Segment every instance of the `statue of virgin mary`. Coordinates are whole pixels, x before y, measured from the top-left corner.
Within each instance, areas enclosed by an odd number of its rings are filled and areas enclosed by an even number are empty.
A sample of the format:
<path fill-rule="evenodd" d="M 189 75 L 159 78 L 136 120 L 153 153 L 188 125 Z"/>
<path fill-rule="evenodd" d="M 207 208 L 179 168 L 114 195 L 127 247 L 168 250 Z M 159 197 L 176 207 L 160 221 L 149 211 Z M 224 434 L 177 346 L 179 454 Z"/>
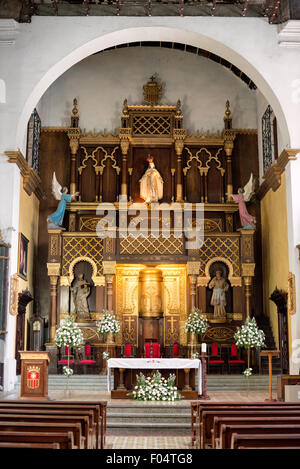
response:
<path fill-rule="evenodd" d="M 163 195 L 163 179 L 158 171 L 155 167 L 152 157 L 148 156 L 147 161 L 150 163 L 148 168 L 140 180 L 140 197 L 144 199 L 147 204 L 149 204 L 152 202 L 158 202 L 158 200 L 162 199 Z"/>

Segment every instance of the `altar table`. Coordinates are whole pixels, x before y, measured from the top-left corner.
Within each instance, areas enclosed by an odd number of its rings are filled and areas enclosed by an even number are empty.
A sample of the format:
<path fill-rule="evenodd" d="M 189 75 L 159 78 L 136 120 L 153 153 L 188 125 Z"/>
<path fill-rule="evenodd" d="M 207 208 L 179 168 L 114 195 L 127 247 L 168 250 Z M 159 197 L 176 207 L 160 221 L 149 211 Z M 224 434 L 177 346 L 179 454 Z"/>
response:
<path fill-rule="evenodd" d="M 171 373 L 176 374 L 176 386 L 183 397 L 190 399 L 197 399 L 198 395 L 202 395 L 202 365 L 200 359 L 170 358 L 110 358 L 107 363 L 107 378 L 108 389 L 111 393 L 111 398 L 129 398 L 128 394 L 133 390 L 136 383 L 136 375 L 142 372 L 148 376 L 151 371 L 159 370 L 163 376 L 167 377 Z M 111 391 L 111 369 L 114 369 L 114 389 Z M 198 372 L 197 387 L 195 384 L 195 375 L 196 369 Z"/>

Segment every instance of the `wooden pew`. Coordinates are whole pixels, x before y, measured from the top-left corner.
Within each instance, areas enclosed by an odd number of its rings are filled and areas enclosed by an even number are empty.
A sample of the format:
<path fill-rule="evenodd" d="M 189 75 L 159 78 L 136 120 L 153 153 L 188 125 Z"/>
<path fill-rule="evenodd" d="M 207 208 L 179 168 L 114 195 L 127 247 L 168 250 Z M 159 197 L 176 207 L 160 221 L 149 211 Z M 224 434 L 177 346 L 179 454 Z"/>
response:
<path fill-rule="evenodd" d="M 192 435 L 192 441 L 196 441 L 198 447 L 202 447 L 201 443 L 203 439 L 203 425 L 202 418 L 203 412 L 208 411 L 214 411 L 216 414 L 220 411 L 225 410 L 229 410 L 248 409 L 260 407 L 273 409 L 274 408 L 280 408 L 284 407 L 291 408 L 300 408 L 299 403 L 282 403 L 252 402 L 249 403 L 245 402 L 238 402 L 234 403 L 226 402 L 198 402 L 196 424 L 194 421 L 194 426 L 193 430 L 195 435 Z M 211 438 L 211 428 L 209 428 L 207 437 L 209 441 Z M 194 402 L 194 406 L 194 410 L 196 402 Z"/>
<path fill-rule="evenodd" d="M 214 449 L 222 447 L 230 447 L 231 437 L 229 439 L 227 436 L 227 427 L 236 426 L 247 426 L 252 427 L 264 425 L 271 425 L 275 426 L 288 425 L 293 425 L 295 426 L 300 425 L 300 417 L 261 417 L 246 417 L 248 418 L 242 417 L 214 417 L 213 438 L 212 442 L 212 446 Z"/>
<path fill-rule="evenodd" d="M 284 434 L 285 435 L 300 434 L 300 424 L 296 425 L 285 425 L 281 424 L 273 425 L 272 424 L 268 425 L 259 424 L 255 423 L 255 425 L 230 425 L 222 424 L 222 437 L 218 446 L 218 449 L 230 449 L 231 445 L 232 435 L 234 434 L 243 435 L 245 434 L 250 435 L 263 435 L 267 434 L 272 435 Z"/>
<path fill-rule="evenodd" d="M 276 449 L 279 445 L 281 448 L 298 449 L 300 448 L 300 434 L 287 435 L 285 434 L 272 435 L 272 434 L 257 435 L 245 434 L 241 435 L 234 433 L 232 436 L 231 449 L 238 449 L 241 445 L 244 449 L 253 448 Z"/>
<path fill-rule="evenodd" d="M 202 432 L 200 436 L 200 448 L 206 448 L 207 446 L 212 444 L 212 434 L 214 418 L 215 416 L 238 417 L 245 417 L 245 421 L 248 417 L 263 416 L 268 417 L 272 416 L 276 417 L 283 416 L 300 416 L 300 408 L 296 409 L 291 409 L 279 408 L 273 409 L 269 406 L 265 408 L 261 406 L 257 408 L 251 407 L 253 408 L 239 408 L 234 410 L 230 409 L 217 411 L 203 411 L 202 416 Z"/>
<path fill-rule="evenodd" d="M 0 443 L 0 448 L 3 449 L 14 449 L 12 448 L 21 449 L 61 449 L 60 444 L 58 443 L 23 443 L 11 442 L 8 442 L 4 443 Z"/>
<path fill-rule="evenodd" d="M 42 405 L 38 407 L 36 406 L 29 406 L 29 408 L 19 405 L 15 406 L 12 405 L 8 407 L 0 407 L 1 420 L 7 420 L 1 416 L 7 415 L 22 414 L 29 417 L 34 416 L 39 419 L 43 416 L 43 421 L 64 422 L 77 422 L 81 424 L 81 429 L 82 435 L 85 441 L 84 445 L 86 449 L 91 449 L 96 448 L 96 425 L 93 420 L 93 414 L 91 410 L 78 410 L 74 411 L 69 409 L 54 409 L 44 408 Z"/>
<path fill-rule="evenodd" d="M 70 431 L 74 431 L 74 444 L 80 449 L 91 449 L 93 448 L 88 442 L 90 438 L 89 431 L 88 420 L 86 416 L 82 416 L 56 415 L 40 413 L 41 411 L 31 410 L 26 414 L 19 411 L 15 412 L 15 409 L 4 413 L 0 413 L 0 424 L 3 422 L 25 422 L 30 427 L 33 423 L 48 424 L 48 423 L 55 424 L 57 423 L 69 425 Z"/>
<path fill-rule="evenodd" d="M 33 432 L 13 431 L 4 431 L 0 430 L 0 443 L 33 443 L 31 444 L 40 443 L 59 443 L 61 449 L 78 449 L 74 444 L 73 434 L 71 431 L 54 433 L 34 431 Z"/>
<path fill-rule="evenodd" d="M 22 432 L 24 435 L 29 432 L 32 433 L 40 433 L 47 432 L 48 434 L 57 433 L 67 433 L 71 432 L 73 435 L 73 443 L 74 449 L 85 449 L 82 443 L 81 426 L 79 423 L 51 423 L 31 421 L 18 421 L 15 419 L 10 419 L 12 420 L 0 421 L 0 432 Z M 54 439 L 52 442 L 56 442 Z"/>
<path fill-rule="evenodd" d="M 5 407 L 5 408 L 14 405 L 16 409 L 19 405 L 23 408 L 36 408 L 55 409 L 60 410 L 60 409 L 73 411 L 75 414 L 75 411 L 88 410 L 92 411 L 94 420 L 96 427 L 96 448 L 100 449 L 105 447 L 106 421 L 106 413 L 107 401 L 98 401 L 94 402 L 88 401 L 84 402 L 74 401 L 52 401 L 43 403 L 40 401 L 30 401 L 30 404 L 28 401 L 14 400 L 0 400 L 0 410 Z"/>
<path fill-rule="evenodd" d="M 288 403 L 276 402 L 268 403 L 264 401 L 260 402 L 221 402 L 199 401 L 193 401 L 190 403 L 191 407 L 191 422 L 192 442 L 193 445 L 197 441 L 199 447 L 200 431 L 201 417 L 201 413 L 205 410 L 209 410 L 225 408 L 245 407 L 270 406 L 275 407 L 284 405 L 294 407 L 300 406 L 299 403 Z"/>

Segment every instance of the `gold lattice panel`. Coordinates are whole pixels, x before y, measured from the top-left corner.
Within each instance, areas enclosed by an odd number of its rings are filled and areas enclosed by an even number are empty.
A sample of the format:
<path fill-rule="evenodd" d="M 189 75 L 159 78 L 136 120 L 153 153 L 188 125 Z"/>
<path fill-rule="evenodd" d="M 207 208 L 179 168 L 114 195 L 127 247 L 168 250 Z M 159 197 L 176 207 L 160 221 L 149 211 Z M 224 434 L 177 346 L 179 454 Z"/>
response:
<path fill-rule="evenodd" d="M 157 115 L 153 114 L 151 115 L 133 116 L 132 123 L 133 135 L 138 136 L 146 136 L 144 135 L 153 136 L 170 136 L 172 128 L 172 115 L 163 115 L 159 114 Z"/>
<path fill-rule="evenodd" d="M 93 260 L 97 267 L 97 276 L 103 275 L 103 268 L 102 264 L 103 256 L 103 240 L 96 237 L 83 237 L 69 236 L 63 238 L 63 256 L 62 271 L 62 275 L 65 276 L 69 274 L 69 267 L 71 262 L 77 258 L 82 257 L 87 257 Z"/>
<path fill-rule="evenodd" d="M 171 254 L 182 254 L 184 249 L 183 242 L 182 238 L 176 238 L 172 235 L 167 238 L 156 238 L 146 237 L 148 238 L 141 237 L 135 238 L 130 236 L 126 238 L 120 240 L 120 254 L 158 254 L 162 255 Z"/>
<path fill-rule="evenodd" d="M 201 263 L 200 272 L 200 276 L 205 276 L 205 266 L 209 260 L 215 257 L 221 257 L 225 258 L 229 260 L 233 267 L 233 274 L 236 278 L 240 276 L 240 259 L 239 238 L 235 237 L 206 237 L 204 241 L 203 245 L 200 250 L 200 259 Z"/>

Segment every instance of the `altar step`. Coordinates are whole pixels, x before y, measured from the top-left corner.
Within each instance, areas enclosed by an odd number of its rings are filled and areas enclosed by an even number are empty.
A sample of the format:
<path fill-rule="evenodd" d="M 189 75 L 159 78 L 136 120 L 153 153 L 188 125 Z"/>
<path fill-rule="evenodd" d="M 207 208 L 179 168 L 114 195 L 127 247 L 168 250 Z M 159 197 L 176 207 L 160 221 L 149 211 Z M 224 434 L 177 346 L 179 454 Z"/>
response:
<path fill-rule="evenodd" d="M 207 391 L 229 391 L 248 390 L 247 378 L 240 374 L 234 375 L 207 375 Z M 73 375 L 69 380 L 69 389 L 74 391 L 78 390 L 95 391 L 107 391 L 107 379 L 106 375 Z M 251 391 L 268 390 L 268 375 L 254 375 L 249 378 L 249 388 Z M 48 380 L 48 387 L 49 391 L 56 390 L 62 390 L 66 389 L 67 379 L 64 375 L 49 375 Z M 272 383 L 274 392 L 276 391 L 277 385 L 277 376 L 273 375 Z M 20 376 L 18 376 L 17 386 L 17 390 L 20 391 Z M 113 389 L 113 377 L 111 377 L 111 385 Z"/>
<path fill-rule="evenodd" d="M 253 375 L 248 379 L 240 374 L 234 375 L 207 375 L 207 391 L 240 391 L 244 390 L 247 391 L 248 387 L 252 391 L 268 390 L 269 383 L 269 379 L 268 375 Z M 276 392 L 277 386 L 277 375 L 272 375 L 272 387 L 275 393 Z"/>
<path fill-rule="evenodd" d="M 163 435 L 190 434 L 191 428 L 191 419 L 190 406 L 189 402 L 185 403 L 156 403 L 130 402 L 127 404 L 119 404 L 109 403 L 107 409 L 107 434 L 138 435 L 147 435 L 158 434 Z"/>

